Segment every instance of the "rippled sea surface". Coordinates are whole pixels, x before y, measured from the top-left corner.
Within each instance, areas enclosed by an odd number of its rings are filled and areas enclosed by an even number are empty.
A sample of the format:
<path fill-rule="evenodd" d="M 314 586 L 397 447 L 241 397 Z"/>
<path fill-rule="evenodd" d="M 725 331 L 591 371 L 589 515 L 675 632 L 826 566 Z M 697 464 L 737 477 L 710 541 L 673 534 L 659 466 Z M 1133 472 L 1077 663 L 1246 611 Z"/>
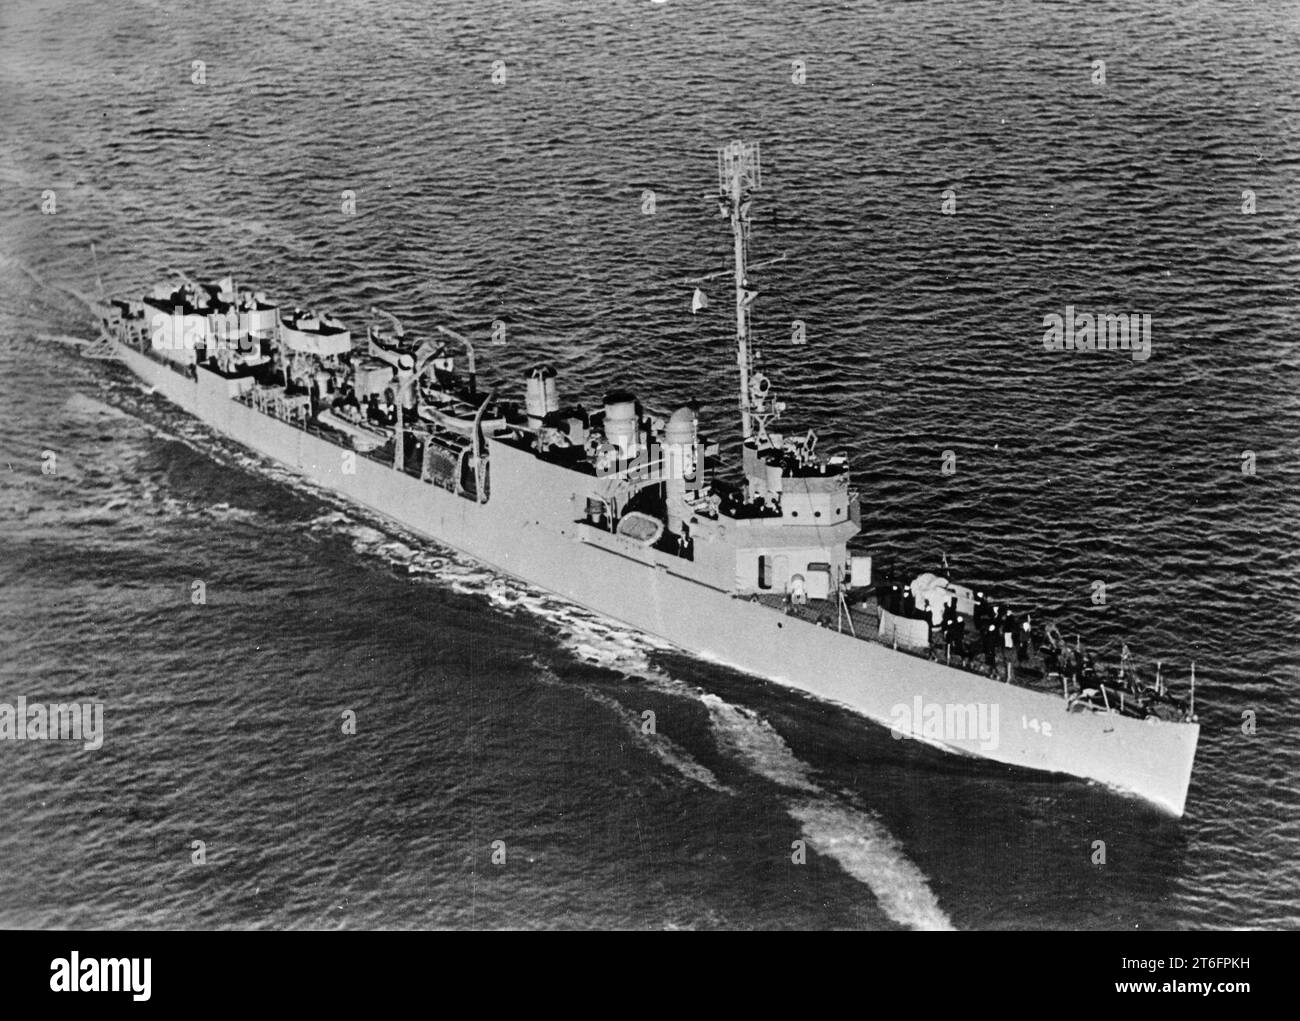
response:
<path fill-rule="evenodd" d="M 1300 14 L 1294 2 L 986 3 L 570 2 L 11 2 L 0 22 L 0 701 L 103 701 L 104 747 L 0 741 L 0 924 L 45 927 L 1293 927 L 1300 923 L 1300 610 L 1297 292 L 1300 271 Z M 730 239 L 714 205 L 715 147 L 736 136 L 763 143 L 753 247 L 760 296 L 754 315 L 790 424 L 852 451 L 868 542 L 881 560 L 930 570 L 938 560 L 1114 650 L 1122 639 L 1181 688 L 1195 660 L 1202 737 L 1185 818 L 1176 821 L 1090 784 L 960 760 L 898 741 L 857 717 L 662 648 L 367 517 L 213 435 L 111 366 L 51 338 L 92 336 L 87 297 L 144 288 L 173 268 L 212 279 L 229 271 L 290 303 L 332 308 L 355 325 L 377 303 L 420 332 L 446 321 L 485 339 L 493 319 L 508 323 L 509 345 L 485 348 L 492 374 L 514 388 L 534 360 L 554 362 L 565 396 L 589 401 L 622 384 L 659 409 L 697 398 L 712 432 L 736 435 L 726 278 L 705 282 L 710 308 L 692 317 L 688 279 L 725 269 Z M 1044 351 L 1043 316 L 1077 310 L 1152 314 L 1152 357 Z M 789 345 L 794 319 L 806 322 L 808 346 Z"/>

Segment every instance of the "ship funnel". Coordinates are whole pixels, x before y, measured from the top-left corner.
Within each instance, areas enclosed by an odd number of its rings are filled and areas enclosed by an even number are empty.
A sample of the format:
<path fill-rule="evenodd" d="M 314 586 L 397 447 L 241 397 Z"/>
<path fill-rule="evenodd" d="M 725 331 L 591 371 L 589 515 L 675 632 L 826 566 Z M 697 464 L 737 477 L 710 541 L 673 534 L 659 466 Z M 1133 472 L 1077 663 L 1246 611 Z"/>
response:
<path fill-rule="evenodd" d="M 666 486 L 665 490 L 668 530 L 676 534 L 683 534 L 684 515 L 687 511 L 685 502 L 686 490 L 698 490 L 700 477 L 698 470 L 698 413 L 692 406 L 683 406 L 674 411 L 665 426 L 663 434 L 662 471 Z"/>
<path fill-rule="evenodd" d="M 698 415 L 694 407 L 682 406 L 672 413 L 664 429 L 663 471 L 666 477 L 675 482 L 684 482 L 694 488 L 697 472 Z"/>
<path fill-rule="evenodd" d="M 543 419 L 549 414 L 559 410 L 559 402 L 557 376 L 555 369 L 548 364 L 539 364 L 532 369 L 527 380 L 525 402 L 527 414 L 531 428 L 540 428 Z"/>
<path fill-rule="evenodd" d="M 679 408 L 670 416 L 665 429 L 665 443 L 675 446 L 686 445 L 694 445 L 697 439 L 698 421 L 698 414 L 692 406 L 687 405 Z"/>
<path fill-rule="evenodd" d="M 627 459 L 635 457 L 637 452 L 637 422 L 636 399 L 632 393 L 625 391 L 612 391 L 604 397 L 604 422 L 605 436 L 609 443 L 618 447 L 622 458 Z"/>

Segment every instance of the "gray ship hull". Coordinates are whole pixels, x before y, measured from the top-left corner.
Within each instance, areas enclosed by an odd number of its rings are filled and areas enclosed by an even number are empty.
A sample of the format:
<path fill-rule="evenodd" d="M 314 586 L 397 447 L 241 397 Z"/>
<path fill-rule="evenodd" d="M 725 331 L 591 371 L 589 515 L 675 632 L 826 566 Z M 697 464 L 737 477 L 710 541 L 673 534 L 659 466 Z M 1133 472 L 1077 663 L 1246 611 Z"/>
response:
<path fill-rule="evenodd" d="M 946 750 L 1021 767 L 1088 778 L 1138 796 L 1175 815 L 1183 814 L 1199 731 L 1198 725 L 1068 709 L 1063 698 L 976 675 L 827 628 L 724 593 L 689 577 L 689 564 L 669 562 L 614 536 L 594 536 L 579 521 L 584 511 L 571 472 L 490 438 L 491 497 L 479 504 L 351 452 L 302 429 L 268 416 L 232 398 L 228 380 L 200 368 L 194 380 L 123 345 L 114 344 L 127 366 L 165 397 L 221 433 L 429 539 L 453 547 L 494 568 L 661 639 L 695 655 L 797 689 Z M 976 728 L 977 717 L 993 727 Z"/>

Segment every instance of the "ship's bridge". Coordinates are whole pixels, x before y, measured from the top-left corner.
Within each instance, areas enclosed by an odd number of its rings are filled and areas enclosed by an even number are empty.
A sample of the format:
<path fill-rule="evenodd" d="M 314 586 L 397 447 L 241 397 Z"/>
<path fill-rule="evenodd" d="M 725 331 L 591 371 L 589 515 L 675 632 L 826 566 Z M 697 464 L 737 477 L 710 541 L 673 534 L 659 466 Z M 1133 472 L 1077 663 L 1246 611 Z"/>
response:
<path fill-rule="evenodd" d="M 780 437 L 773 435 L 763 450 L 748 442 L 742 450 L 749 499 L 785 524 L 793 526 L 824 526 L 859 520 L 857 497 L 850 489 L 847 455 L 813 456 L 808 441 L 782 444 Z"/>

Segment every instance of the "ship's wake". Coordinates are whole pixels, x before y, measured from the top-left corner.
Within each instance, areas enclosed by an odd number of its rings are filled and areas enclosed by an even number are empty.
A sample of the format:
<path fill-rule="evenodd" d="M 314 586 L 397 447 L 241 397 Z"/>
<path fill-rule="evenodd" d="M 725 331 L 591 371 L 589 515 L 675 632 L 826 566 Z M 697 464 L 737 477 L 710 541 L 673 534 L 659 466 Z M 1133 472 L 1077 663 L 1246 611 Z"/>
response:
<path fill-rule="evenodd" d="M 953 926 L 940 907 L 924 876 L 881 822 L 871 813 L 847 804 L 824 791 L 814 780 L 810 767 L 795 756 L 780 734 L 754 711 L 728 703 L 713 694 L 700 694 L 700 701 L 708 708 L 720 745 L 756 773 L 784 789 L 787 812 L 802 826 L 802 835 L 814 851 L 836 861 L 845 872 L 871 889 L 882 909 L 892 920 L 916 929 L 951 930 Z"/>
<path fill-rule="evenodd" d="M 953 924 L 942 911 L 925 877 L 884 825 L 871 813 L 826 791 L 817 783 L 812 768 L 797 757 L 774 727 L 755 711 L 735 705 L 669 675 L 652 664 L 652 653 L 670 646 L 453 554 L 428 552 L 420 543 L 395 540 L 384 532 L 351 520 L 346 514 L 333 513 L 312 521 L 313 530 L 327 529 L 348 534 L 357 553 L 379 557 L 392 566 L 423 576 L 463 594 L 481 594 L 505 612 L 523 610 L 551 625 L 569 652 L 589 664 L 621 673 L 659 694 L 695 702 L 707 711 L 716 745 L 730 760 L 780 788 L 784 807 L 813 851 L 835 861 L 849 876 L 868 887 L 889 919 L 915 929 L 950 930 Z M 642 733 L 641 717 L 596 685 L 561 679 L 539 663 L 539 681 L 572 689 L 612 713 L 646 751 L 683 777 L 716 792 L 734 795 L 712 772 L 664 735 Z"/>
<path fill-rule="evenodd" d="M 538 672 L 535 679 L 544 684 L 562 688 L 566 691 L 577 690 L 583 697 L 609 711 L 635 739 L 640 747 L 685 778 L 716 792 L 733 796 L 735 792 L 720 782 L 711 770 L 699 763 L 684 749 L 663 734 L 646 733 L 642 725 L 642 718 L 635 712 L 626 708 L 622 703 L 592 685 L 574 683 L 560 678 L 547 668 L 538 663 Z"/>

